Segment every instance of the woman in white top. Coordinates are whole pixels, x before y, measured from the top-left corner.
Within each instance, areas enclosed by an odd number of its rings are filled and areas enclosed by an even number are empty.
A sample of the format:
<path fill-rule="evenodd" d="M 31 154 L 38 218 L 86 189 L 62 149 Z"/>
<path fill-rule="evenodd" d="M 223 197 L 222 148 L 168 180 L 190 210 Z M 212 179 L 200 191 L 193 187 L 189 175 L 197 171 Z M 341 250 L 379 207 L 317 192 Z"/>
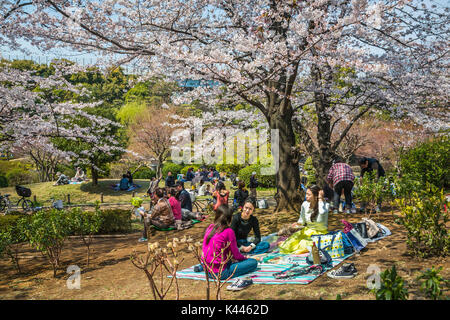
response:
<path fill-rule="evenodd" d="M 323 200 L 324 195 L 323 191 L 318 186 L 314 185 L 307 189 L 306 194 L 306 201 L 304 201 L 301 207 L 300 215 L 299 219 L 295 225 L 304 225 L 312 222 L 316 222 L 321 223 L 326 227 L 328 227 L 328 220 L 329 204 Z"/>

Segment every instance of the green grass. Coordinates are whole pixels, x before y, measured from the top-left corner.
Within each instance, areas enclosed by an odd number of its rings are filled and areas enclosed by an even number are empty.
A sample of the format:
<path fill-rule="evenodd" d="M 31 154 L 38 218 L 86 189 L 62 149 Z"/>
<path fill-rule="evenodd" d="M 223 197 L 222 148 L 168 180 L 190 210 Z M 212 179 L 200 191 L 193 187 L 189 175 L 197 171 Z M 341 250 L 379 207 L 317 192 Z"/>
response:
<path fill-rule="evenodd" d="M 103 193 L 103 199 L 104 203 L 130 203 L 133 192 L 118 191 L 114 191 L 111 186 L 111 185 L 119 183 L 117 179 L 100 179 L 97 186 L 92 185 L 92 182 L 87 182 L 82 184 L 70 185 L 53 186 L 53 182 L 48 182 L 23 185 L 31 190 L 32 194 L 31 199 L 32 201 L 35 194 L 36 198 L 39 203 L 46 206 L 50 204 L 52 198 L 67 201 L 67 196 L 69 193 L 71 204 L 94 204 L 101 199 L 101 193 Z M 145 194 L 149 184 L 149 180 L 143 180 L 135 179 L 134 182 L 142 187 L 135 190 L 136 195 L 141 197 Z M 5 188 L 0 188 L 0 194 L 10 194 L 10 198 L 13 203 L 17 202 L 19 198 L 15 190 L 15 187 L 9 187 Z"/>
<path fill-rule="evenodd" d="M 70 204 L 94 204 L 101 199 L 101 193 L 103 193 L 103 199 L 104 203 L 120 203 L 127 204 L 131 202 L 133 192 L 118 191 L 114 191 L 111 186 L 120 182 L 116 179 L 100 179 L 97 186 L 92 185 L 92 182 L 87 182 L 82 184 L 70 185 L 53 186 L 53 182 L 49 182 L 29 184 L 24 186 L 31 189 L 32 193 L 31 200 L 35 194 L 37 202 L 41 205 L 46 206 L 51 204 L 51 198 L 63 200 L 67 204 L 67 195 L 70 195 Z M 143 197 L 146 193 L 150 181 L 146 179 L 134 179 L 134 183 L 142 187 L 135 190 L 136 196 Z M 15 204 L 20 198 L 17 194 L 14 187 L 8 187 L 6 188 L 0 188 L 0 194 L 10 194 L 11 201 Z M 258 196 L 264 197 L 273 196 L 277 192 L 275 188 L 268 189 L 266 188 L 261 190 L 257 188 Z M 236 189 L 231 189 L 231 181 L 225 181 L 226 189 L 230 190 L 230 197 L 232 198 Z M 161 180 L 159 186 L 164 187 L 164 180 Z M 190 184 L 186 183 L 186 189 L 190 190 Z M 144 198 L 144 203 L 148 203 L 149 198 Z M 200 199 L 208 197 L 197 197 Z"/>

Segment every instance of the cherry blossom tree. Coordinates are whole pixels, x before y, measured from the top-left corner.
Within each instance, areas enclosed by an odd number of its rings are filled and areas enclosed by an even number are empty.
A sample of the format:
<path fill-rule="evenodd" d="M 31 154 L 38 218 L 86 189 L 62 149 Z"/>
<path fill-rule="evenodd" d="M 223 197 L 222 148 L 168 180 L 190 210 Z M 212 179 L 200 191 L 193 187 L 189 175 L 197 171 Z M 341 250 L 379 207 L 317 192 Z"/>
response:
<path fill-rule="evenodd" d="M 277 210 L 297 210 L 301 200 L 298 195 L 299 177 L 296 149 L 296 134 L 311 156 L 319 176 L 324 178 L 338 148 L 355 122 L 373 112 L 387 112 L 393 117 L 409 117 L 425 126 L 448 127 L 448 110 L 441 108 L 448 103 L 448 8 L 436 7 L 435 2 L 419 0 L 347 0 L 341 1 L 307 0 L 114 0 L 92 1 L 42 0 L 4 0 L 0 2 L 1 28 L 0 43 L 15 48 L 20 46 L 19 39 L 29 40 L 43 50 L 69 46 L 76 50 L 101 53 L 106 62 L 112 59 L 118 64 L 133 61 L 144 70 L 151 70 L 149 75 L 163 74 L 170 80 L 185 78 L 212 80 L 222 85 L 209 88 L 198 88 L 184 95 L 188 101 L 195 99 L 213 108 L 222 102 L 232 105 L 244 102 L 258 109 L 269 127 L 279 131 L 279 169 L 277 173 Z M 317 125 L 317 146 L 304 125 L 311 120 Z M 339 122 L 347 124 L 336 140 L 332 139 L 334 130 Z"/>
<path fill-rule="evenodd" d="M 55 73 L 47 77 L 36 75 L 34 71 L 18 70 L 10 67 L 5 61 L 0 67 L 0 149 L 7 149 L 14 153 L 16 151 L 22 152 L 28 150 L 34 156 L 41 156 L 72 160 L 89 165 L 94 165 L 90 162 L 92 153 L 97 152 L 108 154 L 117 151 L 125 152 L 114 136 L 104 135 L 109 129 L 120 125 L 106 118 L 90 114 L 87 109 L 92 108 L 101 103 L 78 103 L 61 100 L 58 94 L 62 92 L 68 92 L 78 95 L 85 95 L 84 90 L 72 85 L 66 80 L 66 76 L 78 72 L 79 68 L 73 65 L 55 65 Z M 70 150 L 65 150 L 58 147 L 60 140 L 74 141 L 79 148 L 87 147 L 76 153 Z M 38 147 L 40 155 L 35 154 Z"/>

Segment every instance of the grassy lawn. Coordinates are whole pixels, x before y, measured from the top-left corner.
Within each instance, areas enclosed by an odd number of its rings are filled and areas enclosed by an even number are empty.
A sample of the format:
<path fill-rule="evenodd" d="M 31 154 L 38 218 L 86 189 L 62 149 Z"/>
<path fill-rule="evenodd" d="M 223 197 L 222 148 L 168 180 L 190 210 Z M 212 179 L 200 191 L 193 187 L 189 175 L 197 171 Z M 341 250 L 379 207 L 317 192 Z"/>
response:
<path fill-rule="evenodd" d="M 35 194 L 38 203 L 42 205 L 46 206 L 51 204 L 51 198 L 60 199 L 67 203 L 67 195 L 70 195 L 70 204 L 94 204 L 101 199 L 101 195 L 103 192 L 103 199 L 104 203 L 130 203 L 133 192 L 118 191 L 114 191 L 111 186 L 118 183 L 118 179 L 100 179 L 97 186 L 92 185 L 92 181 L 81 184 L 53 186 L 53 182 L 48 182 L 25 185 L 24 186 L 31 189 L 32 193 L 31 200 Z M 142 186 L 134 191 L 137 196 L 144 197 L 149 184 L 149 180 L 134 179 L 134 183 Z M 11 201 L 15 204 L 20 198 L 17 194 L 14 187 L 8 187 L 6 188 L 0 188 L 0 194 L 10 194 Z M 265 197 L 269 197 L 274 195 L 276 189 L 258 188 L 258 196 Z M 225 184 L 230 193 L 230 197 L 233 197 L 235 189 L 231 188 L 231 182 L 226 180 Z M 163 179 L 158 186 L 164 187 Z M 188 183 L 184 186 L 189 190 L 190 184 Z M 198 197 L 201 199 L 206 197 Z M 149 201 L 146 198 L 145 202 Z"/>

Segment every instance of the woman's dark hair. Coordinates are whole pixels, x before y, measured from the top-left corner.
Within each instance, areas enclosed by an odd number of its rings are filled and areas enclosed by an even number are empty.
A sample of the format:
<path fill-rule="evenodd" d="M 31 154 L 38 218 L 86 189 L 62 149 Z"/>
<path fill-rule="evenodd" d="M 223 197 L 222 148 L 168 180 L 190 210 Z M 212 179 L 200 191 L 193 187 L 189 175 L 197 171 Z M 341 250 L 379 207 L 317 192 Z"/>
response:
<path fill-rule="evenodd" d="M 224 190 L 226 189 L 225 185 L 222 181 L 218 181 L 215 188 L 218 191 Z"/>
<path fill-rule="evenodd" d="M 125 174 L 123 174 L 123 178 L 127 178 L 127 175 Z"/>
<path fill-rule="evenodd" d="M 176 197 L 177 194 L 177 190 L 176 189 L 172 187 L 173 188 L 169 188 L 169 192 L 168 192 L 170 196 Z"/>
<path fill-rule="evenodd" d="M 245 182 L 244 181 L 240 181 L 238 184 L 238 189 L 243 189 L 245 186 Z"/>
<path fill-rule="evenodd" d="M 313 222 L 316 218 L 318 215 L 318 199 L 319 191 L 321 190 L 317 185 L 313 185 L 308 188 L 312 193 L 314 197 L 313 201 L 310 202 L 310 209 L 314 210 L 311 216 L 311 221 Z"/>
<path fill-rule="evenodd" d="M 363 157 L 359 159 L 359 165 L 361 165 L 365 164 L 368 160 L 366 157 Z"/>
<path fill-rule="evenodd" d="M 156 188 L 154 192 L 158 198 L 163 198 L 165 193 L 164 190 L 164 189 L 157 187 L 159 188 Z"/>
<path fill-rule="evenodd" d="M 245 206 L 245 203 L 249 203 L 253 205 L 254 208 L 256 208 L 256 199 L 253 197 L 247 197 L 244 203 Z"/>
<path fill-rule="evenodd" d="M 206 242 L 207 243 L 209 243 L 210 239 L 216 234 L 221 232 L 230 226 L 230 225 L 232 218 L 232 212 L 227 205 L 221 205 L 217 208 L 214 222 L 214 226 L 211 230 L 207 237 Z"/>

